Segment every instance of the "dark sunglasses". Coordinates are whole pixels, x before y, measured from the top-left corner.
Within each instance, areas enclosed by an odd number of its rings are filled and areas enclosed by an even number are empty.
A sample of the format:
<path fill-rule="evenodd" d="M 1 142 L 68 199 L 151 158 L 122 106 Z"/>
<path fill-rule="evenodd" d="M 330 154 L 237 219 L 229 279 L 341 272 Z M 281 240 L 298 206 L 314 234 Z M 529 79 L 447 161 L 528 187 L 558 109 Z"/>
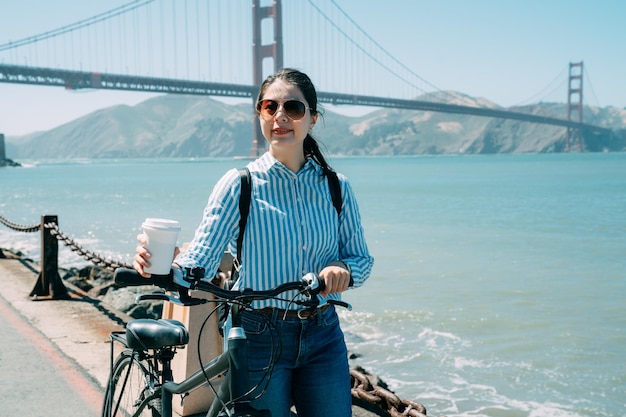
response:
<path fill-rule="evenodd" d="M 288 100 L 282 103 L 283 110 L 290 119 L 295 120 L 299 120 L 303 118 L 308 108 L 305 103 L 298 100 Z M 265 119 L 269 119 L 273 117 L 282 105 L 278 101 L 268 99 L 257 102 L 256 107 L 256 111 Z"/>

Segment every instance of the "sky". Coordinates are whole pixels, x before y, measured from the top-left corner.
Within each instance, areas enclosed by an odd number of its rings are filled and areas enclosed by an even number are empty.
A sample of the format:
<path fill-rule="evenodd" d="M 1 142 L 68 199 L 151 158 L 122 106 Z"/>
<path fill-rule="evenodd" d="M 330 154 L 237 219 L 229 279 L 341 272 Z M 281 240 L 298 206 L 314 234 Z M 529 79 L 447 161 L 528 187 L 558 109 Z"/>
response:
<path fill-rule="evenodd" d="M 584 104 L 601 107 L 612 106 L 626 109 L 626 24 L 626 0 L 334 0 L 352 19 L 389 53 L 424 79 L 441 89 L 457 91 L 476 97 L 482 97 L 505 107 L 536 102 L 541 100 L 567 102 L 566 84 L 555 86 L 555 80 L 566 81 L 569 62 L 584 62 Z M 155 95 L 145 93 L 108 91 L 69 92 L 61 88 L 0 83 L 0 132 L 10 137 L 50 129 L 101 108 L 122 104 L 134 105 Z M 0 27 L 0 45 L 67 25 L 130 2 L 130 0 L 0 0 L 2 23 Z M 349 109 L 348 114 L 358 114 L 358 109 Z"/>

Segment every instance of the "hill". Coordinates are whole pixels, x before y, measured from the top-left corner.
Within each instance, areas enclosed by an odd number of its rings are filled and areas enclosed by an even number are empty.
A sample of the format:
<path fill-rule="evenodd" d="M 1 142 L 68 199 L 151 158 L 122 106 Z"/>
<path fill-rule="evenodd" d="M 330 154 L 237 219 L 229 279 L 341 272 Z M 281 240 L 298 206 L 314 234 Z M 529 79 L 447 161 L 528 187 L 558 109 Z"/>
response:
<path fill-rule="evenodd" d="M 16 159 L 41 159 L 171 157 L 231 157 L 249 154 L 252 141 L 254 115 L 249 104 L 229 105 L 207 97 L 170 95 L 150 99 L 132 107 L 123 105 L 102 109 L 51 130 L 18 137 L 7 137 L 7 154 Z M 314 130 L 315 135 L 332 155 L 398 155 L 479 153 L 559 152 L 565 148 L 566 128 L 500 119 L 432 112 L 389 109 L 381 109 L 360 117 L 349 117 L 327 111 Z M 584 107 L 585 122 L 622 131 L 612 137 L 587 139 L 586 149 L 597 151 L 626 151 L 626 111 L 610 107 L 604 108 Z M 568 112 L 565 104 L 540 103 L 535 105 L 513 108 L 510 110 L 554 117 L 563 117 Z M 447 97 L 454 96 L 454 103 L 477 107 L 500 108 L 497 104 L 457 93 L 445 93 Z"/>

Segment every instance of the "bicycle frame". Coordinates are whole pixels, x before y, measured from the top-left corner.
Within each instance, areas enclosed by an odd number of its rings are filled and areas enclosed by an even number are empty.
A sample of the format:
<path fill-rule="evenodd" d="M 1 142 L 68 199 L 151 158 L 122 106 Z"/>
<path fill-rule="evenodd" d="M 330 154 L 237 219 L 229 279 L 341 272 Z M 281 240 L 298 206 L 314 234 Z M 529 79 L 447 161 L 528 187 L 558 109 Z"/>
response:
<path fill-rule="evenodd" d="M 206 417 L 216 417 L 221 410 L 224 404 L 235 400 L 233 416 L 262 416 L 267 415 L 262 411 L 254 410 L 247 403 L 247 398 L 251 389 L 248 371 L 248 350 L 245 332 L 241 325 L 241 310 L 239 305 L 235 304 L 230 308 L 232 309 L 233 325 L 228 334 L 228 349 L 183 381 L 179 383 L 171 381 L 164 381 L 162 388 L 163 417 L 171 417 L 172 403 L 172 394 L 184 394 L 198 388 L 210 380 L 225 373 L 225 378 L 216 397 L 213 401 Z"/>
<path fill-rule="evenodd" d="M 173 396 L 177 394 L 183 395 L 196 389 L 224 374 L 223 380 L 206 416 L 209 417 L 217 417 L 226 403 L 232 405 L 232 416 L 246 416 L 257 417 L 270 416 L 266 412 L 256 410 L 249 406 L 248 398 L 251 390 L 248 368 L 248 350 L 245 332 L 241 325 L 241 318 L 242 308 L 237 304 L 233 304 L 231 308 L 233 321 L 233 325 L 229 332 L 227 340 L 228 349 L 182 381 L 176 383 L 173 379 L 171 369 L 171 360 L 174 355 L 173 350 L 162 357 L 156 357 L 152 359 L 160 364 L 161 402 L 161 417 L 173 417 L 172 406 Z M 137 404 L 136 415 L 140 414 L 158 395 L 158 390 L 141 400 L 141 404 Z M 112 343 L 116 341 L 128 348 L 124 332 L 115 332 L 111 334 Z M 113 364 L 113 344 L 111 350 L 111 364 Z M 142 351 L 136 351 L 140 356 Z"/>
<path fill-rule="evenodd" d="M 178 289 L 179 297 L 173 297 L 163 293 L 142 294 L 138 299 L 167 300 L 185 305 L 195 305 L 207 301 L 190 297 L 187 288 L 191 288 L 213 293 L 230 304 L 232 323 L 227 340 L 228 349 L 181 382 L 174 382 L 171 370 L 171 360 L 174 356 L 177 345 L 167 345 L 154 349 L 154 355 L 149 354 L 153 348 L 131 350 L 124 331 L 111 333 L 111 373 L 107 390 L 107 397 L 103 409 L 103 415 L 110 417 L 113 405 L 117 408 L 125 389 L 126 381 L 135 362 L 141 373 L 146 379 L 141 385 L 142 389 L 138 397 L 133 396 L 132 409 L 134 417 L 138 416 L 147 408 L 155 415 L 159 414 L 163 417 L 172 417 L 172 402 L 174 393 L 185 395 L 221 375 L 225 377 L 209 409 L 207 417 L 218 417 L 225 406 L 229 408 L 228 415 L 235 417 L 270 417 L 270 410 L 255 410 L 249 405 L 258 393 L 253 392 L 258 387 L 251 385 L 248 366 L 248 346 L 245 332 L 241 325 L 242 312 L 256 299 L 267 299 L 292 289 L 312 291 L 323 289 L 316 274 L 307 274 L 301 281 L 282 284 L 272 290 L 254 291 L 250 289 L 241 289 L 237 291 L 225 290 L 211 283 L 200 281 L 204 274 L 203 268 L 198 275 L 191 275 L 189 287 L 180 287 L 180 283 L 172 283 L 172 276 L 153 276 L 151 283 L 167 290 Z M 120 268 L 115 272 L 115 282 L 124 286 L 145 285 L 149 282 L 132 270 Z M 118 400 L 114 399 L 118 379 L 121 375 L 116 370 L 124 370 L 126 365 L 128 369 Z M 115 364 L 113 362 L 113 340 L 123 344 L 126 350 L 120 354 Z M 159 396 L 161 401 L 159 411 L 154 402 Z M 154 362 L 148 366 L 141 363 L 150 358 Z M 316 299 L 314 305 L 319 306 Z"/>

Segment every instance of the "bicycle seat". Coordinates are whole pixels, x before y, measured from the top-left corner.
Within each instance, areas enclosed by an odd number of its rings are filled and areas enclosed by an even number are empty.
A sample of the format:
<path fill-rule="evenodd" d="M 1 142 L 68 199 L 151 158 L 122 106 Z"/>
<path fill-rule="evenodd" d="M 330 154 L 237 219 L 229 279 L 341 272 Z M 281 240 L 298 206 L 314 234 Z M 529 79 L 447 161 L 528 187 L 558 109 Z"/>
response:
<path fill-rule="evenodd" d="M 129 322 L 126 327 L 126 338 L 128 347 L 138 350 L 153 349 L 157 349 L 170 346 L 179 346 L 186 345 L 189 341 L 189 335 L 188 331 L 180 321 L 169 319 L 137 319 Z"/>

